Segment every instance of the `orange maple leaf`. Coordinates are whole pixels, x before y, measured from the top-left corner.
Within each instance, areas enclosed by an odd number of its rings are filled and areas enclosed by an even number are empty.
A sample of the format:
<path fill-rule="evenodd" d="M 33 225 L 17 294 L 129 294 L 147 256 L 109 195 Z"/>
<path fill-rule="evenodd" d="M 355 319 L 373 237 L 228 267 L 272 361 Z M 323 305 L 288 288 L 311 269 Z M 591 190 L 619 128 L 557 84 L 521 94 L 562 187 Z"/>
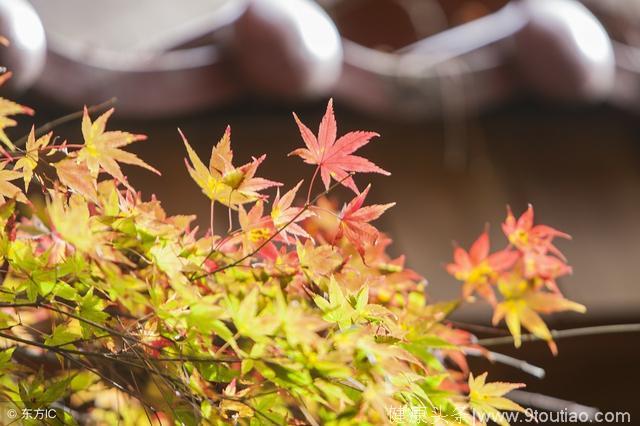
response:
<path fill-rule="evenodd" d="M 447 271 L 458 280 L 464 282 L 462 290 L 463 298 L 467 299 L 475 291 L 492 305 L 496 305 L 496 300 L 492 285 L 498 277 L 499 273 L 504 271 L 511 267 L 515 263 L 519 256 L 518 252 L 509 250 L 503 250 L 490 254 L 490 242 L 488 232 L 484 231 L 480 236 L 472 245 L 468 252 L 459 246 L 454 249 L 454 263 L 449 263 L 446 267 Z"/>

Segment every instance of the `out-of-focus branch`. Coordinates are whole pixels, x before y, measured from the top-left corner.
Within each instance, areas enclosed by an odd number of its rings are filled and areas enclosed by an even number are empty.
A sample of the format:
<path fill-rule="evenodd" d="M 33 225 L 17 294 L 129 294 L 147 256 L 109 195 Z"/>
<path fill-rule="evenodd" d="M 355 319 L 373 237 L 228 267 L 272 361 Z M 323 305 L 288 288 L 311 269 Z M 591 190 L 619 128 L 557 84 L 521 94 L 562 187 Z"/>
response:
<path fill-rule="evenodd" d="M 633 324 L 622 324 L 608 325 L 585 327 L 561 330 L 551 330 L 551 334 L 554 339 L 560 339 L 572 337 L 591 336 L 605 334 L 632 333 L 636 333 L 640 332 L 640 322 Z M 492 346 L 513 343 L 513 336 L 499 337 L 480 339 L 476 342 L 482 346 Z M 523 342 L 537 341 L 541 339 L 532 334 L 525 334 L 521 336 Z"/>

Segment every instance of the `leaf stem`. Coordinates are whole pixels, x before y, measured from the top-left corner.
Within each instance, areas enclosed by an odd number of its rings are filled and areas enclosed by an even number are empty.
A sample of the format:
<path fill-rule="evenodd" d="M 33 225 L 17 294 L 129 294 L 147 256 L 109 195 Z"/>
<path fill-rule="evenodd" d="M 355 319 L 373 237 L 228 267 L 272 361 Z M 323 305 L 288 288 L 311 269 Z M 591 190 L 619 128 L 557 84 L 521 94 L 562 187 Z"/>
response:
<path fill-rule="evenodd" d="M 316 166 L 314 173 L 311 180 L 310 181 L 307 195 L 306 202 L 308 204 L 310 200 L 313 187 L 318 173 L 320 169 L 320 165 Z"/>
<path fill-rule="evenodd" d="M 215 249 L 214 239 L 213 236 L 215 235 L 214 230 L 214 220 L 215 208 L 214 210 L 215 201 L 211 199 L 210 208 L 210 226 L 211 240 L 212 238 L 211 245 L 211 250 L 214 251 Z"/>

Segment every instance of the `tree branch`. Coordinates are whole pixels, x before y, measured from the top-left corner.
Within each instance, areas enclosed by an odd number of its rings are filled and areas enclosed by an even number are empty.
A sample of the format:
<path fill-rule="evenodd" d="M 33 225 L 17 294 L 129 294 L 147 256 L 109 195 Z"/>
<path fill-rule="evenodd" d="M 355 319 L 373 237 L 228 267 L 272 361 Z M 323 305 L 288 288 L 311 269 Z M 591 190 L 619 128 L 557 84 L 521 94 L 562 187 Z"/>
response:
<path fill-rule="evenodd" d="M 352 177 L 354 173 L 349 173 L 342 179 L 336 182 L 327 189 L 320 193 L 309 202 L 306 202 L 302 208 L 288 221 L 279 228 L 256 248 L 251 252 L 243 256 L 239 259 L 231 263 L 217 269 L 213 271 L 196 276 L 189 279 L 192 281 L 198 280 L 236 266 L 248 259 L 252 257 L 261 250 L 290 225 L 295 222 L 298 218 L 321 198 L 329 193 L 336 187 L 349 178 Z M 205 258 L 205 262 L 213 254 L 213 250 Z"/>
<path fill-rule="evenodd" d="M 551 334 L 554 339 L 560 339 L 574 337 L 589 336 L 605 334 L 632 333 L 640 332 L 640 322 L 633 324 L 622 324 L 595 326 L 560 330 L 551 330 Z M 514 342 L 513 336 L 506 336 L 502 337 L 479 339 L 476 343 L 484 347 L 507 344 Z M 532 334 L 525 334 L 521 336 L 522 342 L 527 342 L 543 340 Z"/>
<path fill-rule="evenodd" d="M 81 118 L 84 114 L 84 110 L 80 110 L 61 117 L 44 124 L 36 129 L 35 134 L 36 138 L 40 137 L 55 128 L 68 122 Z M 100 104 L 90 106 L 86 109 L 89 112 L 101 111 L 111 107 L 118 101 L 115 97 Z M 27 134 L 13 143 L 18 148 L 19 148 L 26 144 L 29 135 Z"/>

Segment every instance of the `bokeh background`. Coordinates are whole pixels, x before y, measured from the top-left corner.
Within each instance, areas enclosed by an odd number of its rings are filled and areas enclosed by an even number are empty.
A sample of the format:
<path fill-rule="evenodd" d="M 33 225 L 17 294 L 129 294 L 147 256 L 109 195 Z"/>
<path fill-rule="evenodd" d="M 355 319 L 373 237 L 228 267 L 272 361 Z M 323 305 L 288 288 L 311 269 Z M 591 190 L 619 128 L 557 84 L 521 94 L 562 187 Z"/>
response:
<path fill-rule="evenodd" d="M 327 89 L 312 96 L 300 89 L 300 94 L 255 89 L 256 85 L 227 70 L 227 76 L 236 93 L 206 105 L 153 116 L 117 112 L 110 126 L 150 136 L 132 149 L 164 174 L 160 177 L 132 168 L 127 170 L 134 185 L 145 193 L 156 193 L 169 213 L 197 213 L 206 227 L 210 204 L 190 180 L 183 163 L 185 153 L 176 129 L 180 127 L 203 158 L 230 123 L 236 157 L 247 161 L 251 155 L 268 153 L 260 174 L 293 186 L 301 177 L 309 178 L 310 168 L 285 155 L 302 143 L 290 111 L 294 111 L 314 129 L 318 124 L 329 97 L 335 96 L 339 133 L 360 129 L 377 131 L 383 136 L 362 150 L 363 154 L 393 174 L 389 177 L 372 176 L 371 202 L 398 202 L 380 221 L 379 227 L 392 236 L 394 254 L 406 253 L 409 266 L 430 279 L 429 295 L 434 301 L 457 297 L 461 286 L 446 274 L 443 265 L 450 260 L 453 241 L 467 247 L 489 222 L 494 248 L 506 245 L 500 227 L 508 204 L 518 213 L 533 203 L 538 220 L 572 234 L 573 241 L 559 243 L 575 272 L 558 283 L 567 297 L 586 305 L 589 313 L 551 316 L 548 323 L 558 329 L 587 325 L 640 322 L 640 112 L 609 99 L 574 99 L 562 102 L 533 90 L 516 90 L 478 108 L 456 108 L 476 87 L 443 78 L 431 94 L 440 107 L 408 117 L 391 112 L 409 109 L 401 96 L 392 97 L 378 113 L 345 95 L 348 91 Z M 636 410 L 640 378 L 638 334 L 626 334 L 575 338 L 559 341 L 560 354 L 554 358 L 542 343 L 530 343 L 523 351 L 501 346 L 504 352 L 546 368 L 548 376 L 544 381 L 528 377 L 515 370 L 478 361 L 478 368 L 490 368 L 501 378 L 528 382 L 528 389 L 607 410 L 631 411 L 636 423 L 640 423 L 640 413 Z M 322 3 L 344 37 L 382 52 L 393 52 L 421 39 L 498 11 L 507 1 L 462 1 L 357 0 Z M 49 2 L 32 0 L 45 23 L 45 31 L 58 31 L 56 26 L 67 21 L 66 36 L 91 38 L 94 31 L 122 35 L 128 19 L 137 28 L 131 46 L 142 43 L 168 15 L 188 23 L 190 6 L 202 13 L 203 1 L 183 1 L 166 8 L 163 19 L 148 6 L 130 8 L 105 0 L 92 25 L 68 1 Z M 37 86 L 17 99 L 36 109 L 35 122 L 40 124 L 83 107 Z M 480 302 L 455 314 L 457 320 L 489 325 L 491 310 Z M 635 29 L 606 15 L 598 15 L 611 37 L 635 33 Z M 79 138 L 79 122 L 61 126 L 57 133 L 72 140 Z M 520 79 L 518 72 L 508 65 L 499 78 Z M 73 67 L 67 67 L 61 85 L 74 84 Z M 531 50 L 532 61 L 547 61 L 543 50 Z M 27 118 L 11 135 L 21 136 L 31 124 Z M 203 37 L 197 44 L 215 43 L 222 39 Z M 277 64 L 280 59 L 275 49 L 269 60 Z M 109 94 L 108 80 L 99 94 Z M 149 100 L 171 104 L 171 98 Z M 175 79 L 186 78 L 176 70 Z M 336 192 L 337 199 L 349 194 Z M 360 185 L 369 178 L 361 176 Z"/>

